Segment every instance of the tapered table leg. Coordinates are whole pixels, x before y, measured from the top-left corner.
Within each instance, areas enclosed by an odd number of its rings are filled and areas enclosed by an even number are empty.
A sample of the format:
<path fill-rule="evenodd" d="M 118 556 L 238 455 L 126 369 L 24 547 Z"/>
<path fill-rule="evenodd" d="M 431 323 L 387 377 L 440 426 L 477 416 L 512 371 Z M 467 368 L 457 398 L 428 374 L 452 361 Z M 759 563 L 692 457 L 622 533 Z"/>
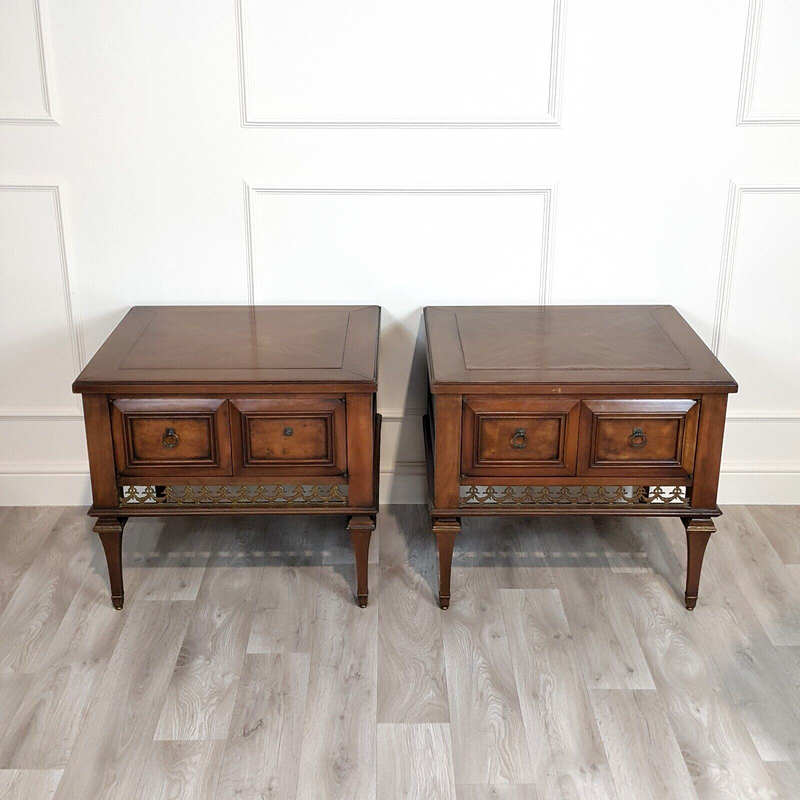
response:
<path fill-rule="evenodd" d="M 355 515 L 350 518 L 348 525 L 355 556 L 357 584 L 357 600 L 359 607 L 366 608 L 368 601 L 368 554 L 371 535 L 375 528 L 375 517 L 368 515 Z"/>
<path fill-rule="evenodd" d="M 432 528 L 436 538 L 439 561 L 439 600 L 440 608 L 445 610 L 449 607 L 450 599 L 450 591 L 452 556 L 456 537 L 461 529 L 460 518 L 439 518 L 434 520 Z"/>
<path fill-rule="evenodd" d="M 124 599 L 124 593 L 122 567 L 122 538 L 124 526 L 127 521 L 127 517 L 99 517 L 93 529 L 99 536 L 105 553 L 110 582 L 112 605 L 118 610 L 123 609 Z"/>
<path fill-rule="evenodd" d="M 705 552 L 710 536 L 716 529 L 711 519 L 697 518 L 681 518 L 686 529 L 687 543 L 687 570 L 685 600 L 687 610 L 693 610 L 697 604 L 700 576 Z"/>

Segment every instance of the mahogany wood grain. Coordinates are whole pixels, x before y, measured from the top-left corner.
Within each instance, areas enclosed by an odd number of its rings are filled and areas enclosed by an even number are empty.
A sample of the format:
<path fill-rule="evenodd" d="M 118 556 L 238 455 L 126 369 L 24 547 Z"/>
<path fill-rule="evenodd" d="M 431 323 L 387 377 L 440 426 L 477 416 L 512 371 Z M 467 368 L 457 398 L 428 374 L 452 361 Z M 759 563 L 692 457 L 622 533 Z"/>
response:
<path fill-rule="evenodd" d="M 235 398 L 230 401 L 231 419 L 231 434 L 235 475 L 264 474 L 295 475 L 344 475 L 347 465 L 346 414 L 344 397 L 326 397 L 302 395 L 284 395 L 258 398 Z"/>
<path fill-rule="evenodd" d="M 151 473 L 166 477 L 199 471 L 206 476 L 231 474 L 231 452 L 227 401 L 218 399 L 158 398 L 116 399 L 111 402 L 112 429 L 118 474 L 133 476 Z"/>
<path fill-rule="evenodd" d="M 84 413 L 84 421 L 87 433 L 87 444 L 93 501 L 94 506 L 100 508 L 115 508 L 118 504 L 118 492 L 116 484 L 116 474 L 114 450 L 108 399 L 105 395 L 85 394 L 82 398 Z"/>
<path fill-rule="evenodd" d="M 716 503 L 727 394 L 737 391 L 737 384 L 679 313 L 670 306 L 606 306 L 510 307 L 431 307 L 425 309 L 430 401 L 424 424 L 431 514 L 440 552 L 440 596 L 449 598 L 452 535 L 440 535 L 437 525 L 456 523 L 461 516 L 589 515 L 680 516 L 689 526 L 686 605 L 694 608 L 705 546 L 713 526 L 709 519 L 721 515 Z M 686 486 L 686 500 L 676 504 L 650 502 L 616 503 L 493 502 L 485 492 L 480 502 L 463 500 L 460 493 L 489 490 L 507 498 L 506 487 L 612 487 L 665 487 Z"/>
<path fill-rule="evenodd" d="M 213 386 L 228 392 L 234 387 L 245 387 L 241 391 L 292 391 L 293 384 L 300 387 L 297 391 L 326 391 L 318 385 L 336 385 L 340 390 L 369 391 L 377 388 L 377 333 L 381 309 L 376 306 L 157 306 L 132 308 L 72 385 L 75 392 L 108 392 L 107 387 L 143 386 L 173 394 L 209 392 Z"/>
<path fill-rule="evenodd" d="M 703 387 L 703 392 L 736 392 L 736 382 L 673 306 L 478 306 L 474 307 L 427 307 L 425 311 L 430 385 L 432 393 L 530 393 L 530 385 L 537 385 L 537 393 L 568 393 L 592 394 L 652 391 L 686 391 L 686 387 Z"/>
<path fill-rule="evenodd" d="M 693 487 L 691 493 L 691 506 L 697 508 L 716 508 L 726 410 L 728 397 L 724 395 L 709 394 L 702 397 L 698 428 Z"/>
<path fill-rule="evenodd" d="M 662 476 L 687 477 L 693 472 L 699 404 L 695 400 L 671 399 L 594 399 L 581 403 L 581 447 L 578 459 L 580 475 L 603 475 L 613 471 L 620 475 L 636 472 L 643 474 L 655 472 Z"/>
<path fill-rule="evenodd" d="M 543 475 L 575 475 L 580 402 L 576 399 L 556 397 L 552 398 L 531 397 L 467 396 L 464 400 L 462 440 L 462 474 L 484 476 L 526 474 L 532 469 Z"/>
<path fill-rule="evenodd" d="M 222 517 L 232 514 L 244 516 L 257 516 L 284 515 L 288 513 L 294 513 L 313 516 L 318 515 L 324 516 L 334 514 L 340 516 L 350 515 L 366 511 L 371 514 L 377 514 L 377 509 L 373 506 L 365 509 L 345 503 L 340 504 L 318 505 L 306 504 L 290 508 L 287 504 L 263 505 L 254 504 L 226 505 L 199 504 L 176 505 L 157 505 L 153 503 L 146 503 L 137 506 L 129 505 L 108 509 L 97 509 L 93 507 L 86 513 L 91 517 L 103 517 L 124 512 L 127 517 L 181 516 Z"/>
<path fill-rule="evenodd" d="M 436 538 L 439 562 L 440 589 L 439 594 L 439 607 L 445 610 L 449 607 L 450 599 L 450 580 L 453 552 L 456 538 L 461 530 L 460 518 L 436 518 L 433 523 L 433 532 Z"/>
<path fill-rule="evenodd" d="M 348 463 L 348 497 L 351 505 L 369 507 L 375 504 L 375 477 L 374 466 L 375 444 L 374 440 L 375 430 L 374 396 L 370 394 L 347 394 L 347 441 Z"/>
<path fill-rule="evenodd" d="M 90 516 L 99 517 L 96 527 L 106 554 L 115 608 L 123 607 L 121 552 L 122 529 L 127 516 L 333 514 L 349 516 L 357 566 L 359 604 L 367 604 L 366 546 L 377 514 L 380 417 L 375 410 L 380 311 L 377 306 L 165 307 L 133 307 L 72 385 L 83 397 L 93 496 Z M 274 502 L 212 502 L 225 486 L 289 486 Z M 174 503 L 166 487 L 210 487 L 200 503 Z M 121 495 L 131 485 L 154 487 L 155 495 L 138 504 Z M 347 486 L 341 497 L 318 499 L 317 488 Z M 311 499 L 291 497 L 295 487 L 306 486 Z"/>
<path fill-rule="evenodd" d="M 458 506 L 459 484 L 460 480 L 462 405 L 460 396 L 440 396 L 434 400 L 436 433 L 433 444 L 433 458 L 435 467 L 433 472 L 434 492 L 434 504 L 439 507 L 454 507 Z"/>
<path fill-rule="evenodd" d="M 715 532 L 715 524 L 709 519 L 703 519 L 683 518 L 683 522 L 686 529 L 687 543 L 687 573 L 685 602 L 687 610 L 693 610 L 697 603 L 702 565 L 705 552 L 711 534 Z"/>
<path fill-rule="evenodd" d="M 332 485 L 347 485 L 347 475 L 321 475 L 305 468 L 298 467 L 292 470 L 291 474 L 276 474 L 260 469 L 249 472 L 243 469 L 237 474 L 224 476 L 224 484 L 235 486 L 239 485 L 250 486 L 258 482 L 258 478 L 268 478 L 270 484 L 296 484 L 299 479 L 310 476 L 314 483 L 321 487 Z M 160 486 L 164 484 L 165 478 L 163 474 L 154 474 L 136 475 L 136 484 Z M 180 478 L 180 485 L 195 486 L 205 485 L 209 483 L 209 477 L 192 474 L 182 474 Z M 118 486 L 126 486 L 132 483 L 131 478 L 118 474 L 117 481 Z"/>
<path fill-rule="evenodd" d="M 124 592 L 122 568 L 122 539 L 123 531 L 127 518 L 123 517 L 100 517 L 94 525 L 94 532 L 98 534 L 104 550 L 109 573 L 112 603 L 117 610 L 122 610 L 124 602 Z"/>
<path fill-rule="evenodd" d="M 356 515 L 350 518 L 348 526 L 355 555 L 356 565 L 357 589 L 356 595 L 358 604 L 361 608 L 366 608 L 368 601 L 368 560 L 370 539 L 375 527 L 374 517 L 363 515 Z"/>

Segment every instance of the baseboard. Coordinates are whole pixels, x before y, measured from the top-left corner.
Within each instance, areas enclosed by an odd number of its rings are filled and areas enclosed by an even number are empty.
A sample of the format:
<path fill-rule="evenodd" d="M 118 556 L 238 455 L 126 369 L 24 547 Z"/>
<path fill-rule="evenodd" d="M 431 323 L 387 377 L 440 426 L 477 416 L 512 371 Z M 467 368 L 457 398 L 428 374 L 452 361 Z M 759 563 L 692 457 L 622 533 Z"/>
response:
<path fill-rule="evenodd" d="M 0 471 L 0 506 L 83 505 L 90 503 L 89 475 L 77 465 L 4 465 Z M 800 471 L 792 464 L 734 464 L 723 467 L 720 483 L 719 504 L 769 504 L 800 505 Z M 396 470 L 381 471 L 380 500 L 381 504 L 427 504 L 427 495 L 424 463 L 409 462 L 398 465 Z"/>
<path fill-rule="evenodd" d="M 381 504 L 424 504 L 428 503 L 425 467 L 424 463 L 409 462 L 404 464 L 398 464 L 396 469 L 392 471 L 381 471 L 379 498 Z"/>
<path fill-rule="evenodd" d="M 0 506 L 88 505 L 91 503 L 91 495 L 89 477 L 87 472 L 59 472 L 55 473 L 33 472 L 21 472 L 11 473 L 4 471 L 0 476 Z"/>
<path fill-rule="evenodd" d="M 724 470 L 720 478 L 718 501 L 719 505 L 739 505 L 743 504 L 758 505 L 800 505 L 800 472 L 794 471 L 781 472 L 766 470 L 762 472 L 755 471 L 759 468 L 753 464 L 753 471 Z"/>

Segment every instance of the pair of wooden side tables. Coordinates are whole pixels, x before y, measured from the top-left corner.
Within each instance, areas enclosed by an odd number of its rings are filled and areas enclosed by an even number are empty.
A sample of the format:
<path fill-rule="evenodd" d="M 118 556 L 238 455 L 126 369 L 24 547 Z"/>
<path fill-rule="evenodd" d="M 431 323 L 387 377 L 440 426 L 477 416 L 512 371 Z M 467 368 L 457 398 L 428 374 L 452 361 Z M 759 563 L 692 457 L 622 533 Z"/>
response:
<path fill-rule="evenodd" d="M 430 407 L 423 421 L 431 518 L 439 555 L 441 608 L 449 607 L 452 552 L 463 516 L 582 514 L 679 516 L 687 529 L 688 556 L 685 607 L 695 608 L 704 551 L 719 511 L 716 501 L 727 397 L 738 385 L 672 306 L 426 307 Z M 381 418 L 376 409 L 380 307 L 166 307 L 133 307 L 73 384 L 83 398 L 93 498 L 91 510 L 107 559 L 114 607 L 123 608 L 122 533 L 128 517 L 197 514 L 346 514 L 355 554 L 358 605 L 366 607 L 368 546 L 377 515 Z"/>

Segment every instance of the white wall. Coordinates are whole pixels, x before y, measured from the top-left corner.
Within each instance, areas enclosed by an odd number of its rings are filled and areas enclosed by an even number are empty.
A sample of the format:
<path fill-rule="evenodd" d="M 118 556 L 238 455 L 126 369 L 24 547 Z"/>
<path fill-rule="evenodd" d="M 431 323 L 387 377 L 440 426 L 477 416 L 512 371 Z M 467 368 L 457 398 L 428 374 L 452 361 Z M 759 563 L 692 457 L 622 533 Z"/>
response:
<path fill-rule="evenodd" d="M 800 502 L 800 290 L 800 5 L 794 0 L 677 0 L 670 2 L 568 0 L 406 0 L 249 0 L 100 3 L 83 0 L 3 0 L 0 14 L 0 504 L 85 502 L 89 496 L 82 419 L 69 382 L 131 305 L 146 303 L 380 303 L 385 308 L 379 402 L 384 414 L 383 499 L 423 499 L 421 424 L 425 369 L 419 344 L 421 306 L 456 303 L 672 303 L 717 351 L 743 388 L 730 405 L 721 500 L 725 502 Z"/>

